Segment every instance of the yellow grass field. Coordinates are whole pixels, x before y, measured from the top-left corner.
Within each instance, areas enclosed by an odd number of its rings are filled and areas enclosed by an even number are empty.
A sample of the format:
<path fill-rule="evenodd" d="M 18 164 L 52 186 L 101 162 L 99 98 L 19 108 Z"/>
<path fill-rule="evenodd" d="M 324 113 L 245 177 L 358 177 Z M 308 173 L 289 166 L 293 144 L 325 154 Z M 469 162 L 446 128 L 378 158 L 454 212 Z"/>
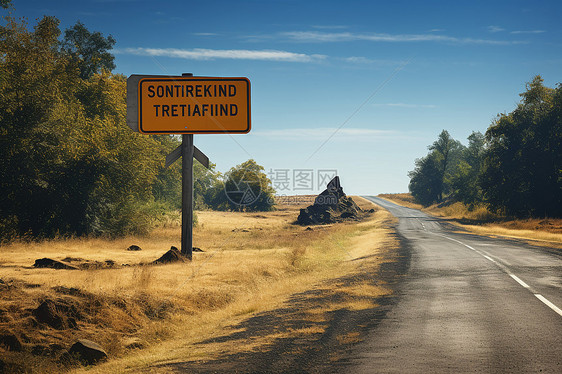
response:
<path fill-rule="evenodd" d="M 148 237 L 131 237 L 115 240 L 93 239 L 64 239 L 32 243 L 18 242 L 0 247 L 0 287 L 3 296 L 0 302 L 0 330 L 8 331 L 19 337 L 24 346 L 23 352 L 11 352 L 0 347 L 0 358 L 38 373 L 58 372 L 67 369 L 58 364 L 56 359 L 32 352 L 55 347 L 67 349 L 76 339 L 85 338 L 101 343 L 111 359 L 106 363 L 87 369 L 88 373 L 140 372 L 157 362 L 173 362 L 178 359 L 204 360 L 219 351 L 237 352 L 265 345 L 279 337 L 273 336 L 257 337 L 252 344 L 193 344 L 227 331 L 230 327 L 256 313 L 279 307 L 293 294 L 311 289 L 327 289 L 325 281 L 358 271 L 367 261 L 372 267 L 391 260 L 397 244 L 391 233 L 390 225 L 394 220 L 386 210 L 378 209 L 362 221 L 316 226 L 311 230 L 294 224 L 299 209 L 311 203 L 310 198 L 295 202 L 287 201 L 272 212 L 258 213 L 198 211 L 198 223 L 194 231 L 194 245 L 203 249 L 204 253 L 194 253 L 194 262 L 162 265 L 148 265 L 174 245 L 179 247 L 180 227 L 176 219 L 157 228 Z M 45 300 L 60 300 L 76 310 L 77 327 L 58 330 L 37 324 L 30 312 Z M 32 267 L 35 260 L 45 257 L 61 260 L 68 257 L 102 262 L 110 259 L 116 263 L 116 268 L 80 270 L 37 269 Z M 383 286 L 356 284 L 342 290 L 349 295 L 345 302 L 346 308 L 366 308 L 374 306 L 359 296 L 364 295 L 375 297 L 391 292 Z M 322 319 L 339 304 L 308 311 L 310 318 Z M 370 209 L 375 206 L 362 198 L 354 198 L 361 207 Z M 135 252 L 125 250 L 132 243 L 143 249 Z M 319 331 L 295 331 L 294 334 L 311 334 Z"/>
<path fill-rule="evenodd" d="M 421 210 L 432 215 L 445 218 L 454 224 L 477 234 L 489 236 L 499 236 L 524 239 L 534 244 L 559 248 L 562 248 L 562 219 L 545 218 L 521 219 L 508 219 L 496 215 L 488 211 L 485 206 L 477 206 L 472 210 L 468 210 L 466 206 L 459 202 L 439 208 L 438 204 L 427 207 L 417 204 L 409 193 L 401 193 L 399 194 L 381 194 L 380 197 L 400 205 Z"/>

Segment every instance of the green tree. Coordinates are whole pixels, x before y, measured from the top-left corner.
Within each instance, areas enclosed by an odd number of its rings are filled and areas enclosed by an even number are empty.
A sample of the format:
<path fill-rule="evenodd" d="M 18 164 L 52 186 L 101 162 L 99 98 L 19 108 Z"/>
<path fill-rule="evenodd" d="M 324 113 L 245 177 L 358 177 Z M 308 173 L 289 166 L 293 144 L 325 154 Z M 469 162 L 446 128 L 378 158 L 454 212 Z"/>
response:
<path fill-rule="evenodd" d="M 30 32 L 25 24 L 6 16 L 4 26 L 0 27 L 0 150 L 0 219 L 0 239 L 8 239 L 17 235 L 52 236 L 58 234 L 90 234 L 115 236 L 147 230 L 153 211 L 151 187 L 160 167 L 158 143 L 152 138 L 131 132 L 125 122 L 125 77 L 104 71 L 83 81 L 68 54 L 60 50 L 58 39 L 60 35 L 59 22 L 55 17 L 43 17 Z"/>
<path fill-rule="evenodd" d="M 482 164 L 485 148 L 485 140 L 484 135 L 479 132 L 473 132 L 468 138 L 469 143 L 468 147 L 463 149 L 460 160 L 451 172 L 449 179 L 452 195 L 455 200 L 460 201 L 471 206 L 482 201 L 482 191 L 480 185 L 480 177 Z"/>
<path fill-rule="evenodd" d="M 436 152 L 431 152 L 426 156 L 415 161 L 416 166 L 414 170 L 409 172 L 408 174 L 410 178 L 409 189 L 413 197 L 420 203 L 426 207 L 439 200 L 442 189 L 442 185 L 441 162 Z"/>
<path fill-rule="evenodd" d="M 162 165 L 158 143 L 154 138 L 131 132 L 126 123 L 126 87 L 126 80 L 124 76 L 104 72 L 93 76 L 83 83 L 85 90 L 92 93 L 89 97 L 98 109 L 90 112 L 87 106 L 83 107 L 85 113 L 91 113 L 82 124 L 76 135 L 79 145 L 78 154 L 87 160 L 91 159 L 95 170 L 91 192 L 88 196 L 88 203 L 84 221 L 87 223 L 87 234 L 118 236 L 131 233 L 148 232 L 153 213 L 151 204 L 154 200 L 151 187 Z"/>
<path fill-rule="evenodd" d="M 10 228 L 3 224 L 5 236 L 27 233 L 38 234 L 52 233 L 58 225 L 57 215 L 52 213 L 52 199 L 57 193 L 55 177 L 59 175 L 71 158 L 61 150 L 65 138 L 64 134 L 81 115 L 80 106 L 73 94 L 72 87 L 77 85 L 79 79 L 68 72 L 68 61 L 58 53 L 59 21 L 53 17 L 45 17 L 38 22 L 33 31 L 28 31 L 25 23 L 19 23 L 10 17 L 5 17 L 6 26 L 0 26 L 0 118 L 0 205 L 0 221 L 10 223 Z M 52 130 L 53 123 L 57 123 L 57 131 Z"/>
<path fill-rule="evenodd" d="M 274 209 L 274 196 L 275 192 L 263 166 L 257 164 L 255 160 L 251 159 L 230 169 L 228 173 L 224 176 L 222 183 L 217 183 L 208 193 L 208 200 L 212 208 L 224 210 L 253 211 L 269 211 Z"/>
<path fill-rule="evenodd" d="M 408 174 L 411 179 L 409 188 L 414 198 L 424 205 L 430 205 L 435 202 L 439 202 L 443 200 L 445 193 L 451 192 L 451 178 L 460 160 L 464 148 L 458 141 L 454 140 L 445 129 L 439 135 L 437 140 L 427 148 L 431 151 L 426 157 L 416 160 L 416 168 Z"/>
<path fill-rule="evenodd" d="M 559 83 L 556 89 L 545 87 L 539 75 L 526 85 L 526 91 L 520 95 L 523 99 L 512 113 L 499 115 L 486 132 L 487 150 L 485 154 L 481 179 L 485 199 L 494 210 L 517 216 L 562 216 L 562 127 L 561 115 L 562 99 L 562 87 Z"/>
<path fill-rule="evenodd" d="M 455 168 L 456 164 L 459 160 L 460 153 L 463 148 L 460 142 L 454 140 L 446 130 L 443 130 L 439 135 L 437 140 L 430 146 L 427 148 L 435 153 L 439 172 L 438 176 L 437 187 L 438 197 L 437 201 L 442 201 L 444 192 L 449 192 L 448 174 Z"/>
<path fill-rule="evenodd" d="M 99 32 L 90 32 L 79 20 L 74 26 L 65 30 L 64 37 L 62 44 L 62 50 L 71 56 L 73 63 L 80 69 L 80 78 L 87 79 L 97 73 L 101 73 L 103 69 L 111 71 L 115 68 L 114 60 L 114 56 L 109 52 L 115 44 L 115 39 L 110 35 L 105 37 Z"/>

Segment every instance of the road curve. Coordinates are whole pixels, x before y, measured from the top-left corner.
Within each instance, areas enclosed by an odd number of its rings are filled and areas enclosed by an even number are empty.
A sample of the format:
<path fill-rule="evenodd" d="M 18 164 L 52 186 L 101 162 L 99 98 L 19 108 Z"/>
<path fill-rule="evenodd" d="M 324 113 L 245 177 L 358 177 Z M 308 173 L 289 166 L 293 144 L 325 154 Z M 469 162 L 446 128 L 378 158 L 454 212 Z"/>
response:
<path fill-rule="evenodd" d="M 457 232 L 450 224 L 414 209 L 405 208 L 376 197 L 365 197 L 388 210 L 399 219 L 397 230 L 411 250 L 411 265 L 400 290 L 399 301 L 376 328 L 369 333 L 366 340 L 354 349 L 345 372 L 356 373 L 562 373 L 562 256 L 513 240 L 495 239 Z"/>

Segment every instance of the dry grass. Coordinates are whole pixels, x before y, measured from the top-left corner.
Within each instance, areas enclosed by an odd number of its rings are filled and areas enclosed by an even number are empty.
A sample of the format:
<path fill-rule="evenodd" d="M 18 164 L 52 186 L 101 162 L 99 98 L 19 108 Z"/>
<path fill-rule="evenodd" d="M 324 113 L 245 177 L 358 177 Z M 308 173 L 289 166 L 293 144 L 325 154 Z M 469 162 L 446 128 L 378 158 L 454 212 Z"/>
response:
<path fill-rule="evenodd" d="M 460 202 L 456 202 L 452 204 L 446 204 L 440 205 L 436 204 L 423 209 L 423 210 L 436 216 L 445 217 L 451 219 L 473 221 L 482 223 L 502 220 L 502 217 L 489 211 L 484 204 L 477 205 L 469 209 L 466 205 Z"/>
<path fill-rule="evenodd" d="M 441 205 L 436 204 L 425 208 L 421 205 L 416 203 L 410 193 L 403 193 L 399 194 L 383 194 L 378 196 L 400 205 L 421 210 L 430 214 L 450 220 L 452 223 L 477 234 L 491 236 L 489 235 L 525 239 L 535 244 L 562 248 L 562 219 L 544 218 L 522 219 L 512 219 L 500 216 L 489 211 L 485 205 L 478 205 L 470 209 L 464 204 L 459 202 L 448 205 Z"/>
<path fill-rule="evenodd" d="M 40 364 L 30 352 L 34 347 L 56 343 L 68 348 L 75 338 L 88 338 L 100 342 L 114 359 L 90 372 L 110 372 L 137 371 L 157 361 L 213 356 L 215 349 L 236 351 L 243 348 L 238 344 L 192 346 L 195 342 L 223 333 L 225 329 L 253 314 L 281 306 L 291 294 L 313 288 L 325 280 L 355 271 L 362 261 L 348 261 L 373 254 L 395 244 L 389 236 L 389 213 L 380 209 L 364 222 L 321 226 L 308 230 L 293 224 L 300 208 L 309 202 L 279 206 L 277 211 L 264 213 L 198 212 L 199 223 L 194 232 L 194 242 L 205 253 L 194 253 L 194 263 L 162 265 L 140 265 L 155 260 L 172 245 L 179 246 L 180 226 L 172 222 L 157 228 L 149 237 L 133 237 L 111 241 L 100 239 L 70 239 L 28 243 L 20 242 L 0 247 L 0 278 L 12 284 L 11 291 L 0 300 L 0 328 L 13 330 L 24 339 L 25 349 L 20 358 L 36 372 L 58 371 L 53 360 L 44 360 Z M 76 329 L 58 330 L 42 327 L 35 327 L 29 312 L 44 299 L 62 299 L 83 310 Z M 125 266 L 109 269 L 75 271 L 31 268 L 35 259 L 45 257 L 61 259 L 69 256 L 98 261 L 112 260 Z M 365 308 L 373 305 L 356 300 L 351 296 L 367 294 L 373 296 L 388 293 L 388 289 L 357 285 L 349 290 L 349 308 Z M 311 313 L 311 318 L 317 318 L 338 305 L 327 305 L 323 312 Z M 256 338 L 256 346 L 266 344 L 276 337 Z M 130 252 L 125 249 L 132 244 L 140 245 L 142 251 Z M 363 207 L 373 207 L 369 201 L 356 198 Z M 385 261 L 383 254 L 368 261 Z M 78 289 L 72 296 L 60 291 Z M 317 333 L 313 331 L 294 332 L 301 334 Z M 146 348 L 136 353 L 138 347 Z"/>
<path fill-rule="evenodd" d="M 395 203 L 399 205 L 415 209 L 419 209 L 420 211 L 424 207 L 420 204 L 416 203 L 413 197 L 410 193 L 396 193 L 394 194 L 380 194 L 377 196 L 384 199 Z"/>

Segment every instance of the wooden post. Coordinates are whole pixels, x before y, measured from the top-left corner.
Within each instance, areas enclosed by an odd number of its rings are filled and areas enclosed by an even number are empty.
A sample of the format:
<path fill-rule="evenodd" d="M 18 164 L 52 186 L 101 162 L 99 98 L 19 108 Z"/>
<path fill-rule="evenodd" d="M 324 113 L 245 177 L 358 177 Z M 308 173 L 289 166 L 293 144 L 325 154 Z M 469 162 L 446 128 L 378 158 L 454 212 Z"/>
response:
<path fill-rule="evenodd" d="M 181 253 L 187 257 L 191 262 L 193 247 L 192 249 L 193 215 L 193 159 L 194 153 L 193 134 L 184 134 L 182 137 L 182 153 L 181 151 L 182 159 L 182 220 L 181 243 Z"/>

